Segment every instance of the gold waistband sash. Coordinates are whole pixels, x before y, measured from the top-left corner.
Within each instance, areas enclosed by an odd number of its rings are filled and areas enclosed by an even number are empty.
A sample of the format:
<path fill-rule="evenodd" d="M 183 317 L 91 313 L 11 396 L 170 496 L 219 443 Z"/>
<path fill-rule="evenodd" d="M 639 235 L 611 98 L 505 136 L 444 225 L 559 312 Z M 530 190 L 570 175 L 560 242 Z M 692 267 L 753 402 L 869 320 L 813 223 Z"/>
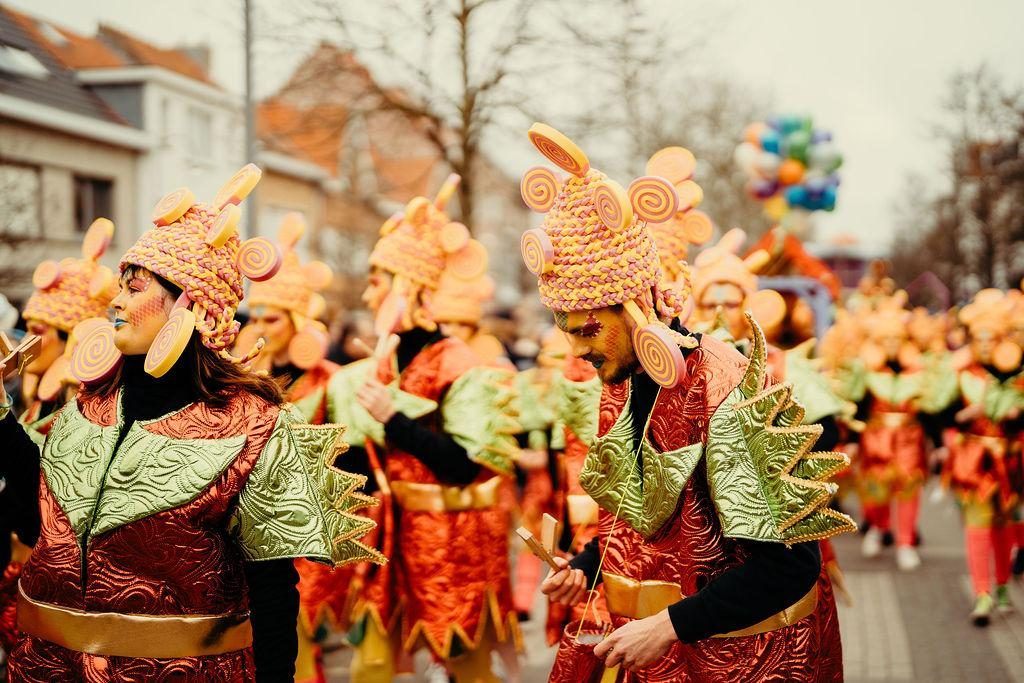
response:
<path fill-rule="evenodd" d="M 605 572 L 602 576 L 607 607 L 612 614 L 633 619 L 642 619 L 657 613 L 683 598 L 680 587 L 675 583 L 663 581 L 640 581 Z M 816 585 L 806 595 L 789 607 L 752 626 L 739 630 L 713 636 L 719 638 L 748 636 L 773 631 L 790 625 L 811 614 L 816 607 L 818 596 Z"/>
<path fill-rule="evenodd" d="M 597 524 L 599 506 L 589 495 L 583 494 L 570 494 L 566 496 L 567 506 L 567 513 L 569 524 L 572 526 Z"/>
<path fill-rule="evenodd" d="M 454 512 L 490 508 L 498 503 L 498 491 L 501 481 L 500 477 L 496 476 L 478 484 L 471 484 L 464 487 L 446 486 L 397 480 L 391 482 L 391 488 L 396 501 L 404 510 L 411 511 L 440 512 Z"/>
<path fill-rule="evenodd" d="M 980 443 L 988 452 L 997 457 L 1002 457 L 1007 452 L 1008 441 L 1006 438 L 995 436 L 979 435 L 967 433 L 962 435 L 966 442 L 973 442 Z"/>
<path fill-rule="evenodd" d="M 104 612 L 88 612 L 36 601 L 26 596 L 19 583 L 17 615 L 19 629 L 27 634 L 49 641 L 67 649 L 97 655 L 164 659 L 216 655 L 244 649 L 252 644 L 252 629 L 247 613 L 211 616 L 141 615 Z"/>
<path fill-rule="evenodd" d="M 892 429 L 905 427 L 916 422 L 916 417 L 912 413 L 902 412 L 892 412 L 878 411 L 871 415 L 868 421 L 868 426 Z"/>

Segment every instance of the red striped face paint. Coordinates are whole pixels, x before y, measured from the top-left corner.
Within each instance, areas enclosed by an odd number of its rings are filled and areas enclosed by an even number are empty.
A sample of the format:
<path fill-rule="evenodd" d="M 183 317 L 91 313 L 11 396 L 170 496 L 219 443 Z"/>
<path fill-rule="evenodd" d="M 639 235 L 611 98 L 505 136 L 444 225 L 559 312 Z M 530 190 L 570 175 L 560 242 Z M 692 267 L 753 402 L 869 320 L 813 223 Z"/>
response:
<path fill-rule="evenodd" d="M 603 328 L 603 324 L 595 317 L 593 311 L 589 311 L 586 319 L 579 332 L 579 336 L 586 338 L 592 338 L 597 336 Z"/>

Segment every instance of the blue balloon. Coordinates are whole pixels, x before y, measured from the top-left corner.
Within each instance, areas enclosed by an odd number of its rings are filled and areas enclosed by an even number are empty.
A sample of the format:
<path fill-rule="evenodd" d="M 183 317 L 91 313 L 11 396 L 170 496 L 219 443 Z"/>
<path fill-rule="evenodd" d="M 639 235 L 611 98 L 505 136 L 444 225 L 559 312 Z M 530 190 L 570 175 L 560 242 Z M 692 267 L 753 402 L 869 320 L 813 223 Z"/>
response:
<path fill-rule="evenodd" d="M 832 134 L 830 131 L 820 130 L 817 129 L 812 132 L 811 141 L 814 145 L 815 144 L 832 141 Z"/>
<path fill-rule="evenodd" d="M 795 132 L 800 129 L 802 125 L 802 121 L 800 117 L 791 115 L 788 115 L 781 117 L 781 132 L 785 135 Z"/>
<path fill-rule="evenodd" d="M 778 133 L 772 129 L 768 129 L 763 132 L 760 139 L 762 147 L 765 151 L 778 154 L 780 150 L 780 137 Z"/>
<path fill-rule="evenodd" d="M 781 129 L 781 118 L 778 116 L 773 116 L 768 118 L 766 122 L 769 127 L 777 131 Z"/>
<path fill-rule="evenodd" d="M 804 206 L 804 205 L 808 198 L 806 189 L 800 185 L 794 185 L 785 189 L 784 196 L 788 204 L 792 207 Z"/>
<path fill-rule="evenodd" d="M 837 187 L 841 184 L 841 180 L 839 174 L 835 173 L 832 173 L 826 176 L 826 181 L 829 186 Z"/>
<path fill-rule="evenodd" d="M 823 190 L 821 202 L 823 209 L 827 211 L 833 210 L 835 206 L 837 197 L 837 192 L 835 186 L 828 186 Z"/>
<path fill-rule="evenodd" d="M 817 196 L 821 194 L 828 184 L 826 178 L 817 177 L 806 180 L 804 184 L 808 193 L 814 196 Z"/>

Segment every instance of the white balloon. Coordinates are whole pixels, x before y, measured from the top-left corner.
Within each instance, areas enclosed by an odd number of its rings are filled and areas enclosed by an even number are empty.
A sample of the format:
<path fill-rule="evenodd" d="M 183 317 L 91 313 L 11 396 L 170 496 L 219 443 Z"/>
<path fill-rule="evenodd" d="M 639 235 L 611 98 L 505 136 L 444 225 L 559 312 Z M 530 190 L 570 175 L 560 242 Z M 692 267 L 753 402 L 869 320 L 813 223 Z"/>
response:
<path fill-rule="evenodd" d="M 781 156 L 770 152 L 761 152 L 758 156 L 754 166 L 758 174 L 767 179 L 774 179 L 777 175 L 778 170 L 781 163 Z"/>
<path fill-rule="evenodd" d="M 738 168 L 749 174 L 753 174 L 755 170 L 754 165 L 761 151 L 758 147 L 748 142 L 743 142 L 737 146 L 734 152 L 734 161 Z"/>

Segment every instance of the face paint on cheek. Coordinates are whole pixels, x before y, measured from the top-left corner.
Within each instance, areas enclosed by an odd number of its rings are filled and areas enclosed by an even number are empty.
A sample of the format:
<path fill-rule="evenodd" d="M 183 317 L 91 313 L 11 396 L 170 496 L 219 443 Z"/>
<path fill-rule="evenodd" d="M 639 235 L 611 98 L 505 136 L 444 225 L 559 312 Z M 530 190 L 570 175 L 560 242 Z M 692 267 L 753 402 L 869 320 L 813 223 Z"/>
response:
<path fill-rule="evenodd" d="M 558 328 L 564 332 L 568 329 L 568 314 L 564 312 L 558 311 L 554 311 L 553 314 L 555 324 Z"/>
<path fill-rule="evenodd" d="M 146 321 L 156 316 L 165 314 L 165 303 L 163 297 L 156 295 L 152 295 L 138 305 L 135 309 L 130 312 L 126 311 L 126 317 L 129 323 L 133 326 L 139 327 Z"/>

